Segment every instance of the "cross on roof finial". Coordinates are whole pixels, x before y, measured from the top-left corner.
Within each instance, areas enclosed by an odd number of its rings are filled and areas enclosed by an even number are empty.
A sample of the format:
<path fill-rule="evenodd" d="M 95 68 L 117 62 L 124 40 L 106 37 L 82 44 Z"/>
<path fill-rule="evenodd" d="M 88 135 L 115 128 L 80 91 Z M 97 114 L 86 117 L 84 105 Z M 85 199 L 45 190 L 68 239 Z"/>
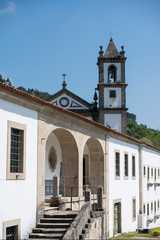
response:
<path fill-rule="evenodd" d="M 110 35 L 109 33 L 110 37 L 111 35 L 110 40 L 111 40 L 113 35 L 110 31 Z"/>
<path fill-rule="evenodd" d="M 64 73 L 63 75 L 62 73 L 63 79 L 63 84 L 62 82 L 63 89 L 66 89 L 67 83 L 66 85 L 65 77 L 68 75 Z"/>

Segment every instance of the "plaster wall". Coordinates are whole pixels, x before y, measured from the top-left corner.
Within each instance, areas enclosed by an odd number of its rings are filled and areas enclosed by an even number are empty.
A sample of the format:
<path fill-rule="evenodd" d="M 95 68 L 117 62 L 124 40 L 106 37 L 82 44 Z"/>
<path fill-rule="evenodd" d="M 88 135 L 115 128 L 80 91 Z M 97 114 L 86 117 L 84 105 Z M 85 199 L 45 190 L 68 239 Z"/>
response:
<path fill-rule="evenodd" d="M 155 215 L 160 215 L 160 208 L 158 208 L 158 201 L 160 201 L 160 186 L 159 186 L 155 183 L 159 183 L 160 185 L 160 176 L 158 176 L 158 168 L 160 172 L 160 153 L 158 153 L 149 149 L 145 148 L 143 148 L 143 174 L 142 178 L 143 194 L 143 205 L 145 205 L 145 214 L 143 211 L 143 214 L 146 219 L 146 227 L 152 228 L 154 227 L 158 227 L 160 224 L 160 218 L 154 218 Z M 147 216 L 147 204 L 149 204 L 149 216 Z M 154 202 L 156 202 L 156 213 L 154 210 Z M 152 222 L 148 223 L 150 222 L 147 223 L 147 218 L 150 219 L 152 219 Z M 148 171 L 148 166 L 149 168 L 149 180 L 147 179 Z M 153 204 L 153 212 L 151 209 L 151 201 Z M 153 178 L 151 172 L 151 168 L 153 168 Z M 144 174 L 144 173 L 144 168 L 145 166 L 146 174 Z M 155 178 L 155 168 L 156 170 L 156 181 Z M 146 184 L 152 183 L 152 185 L 150 186 Z"/>
<path fill-rule="evenodd" d="M 117 75 L 116 80 L 117 82 L 121 81 L 121 63 L 113 63 L 115 64 L 108 63 L 104 63 L 104 83 L 108 83 L 108 68 L 111 64 L 112 65 L 116 66 L 117 70 Z"/>
<path fill-rule="evenodd" d="M 120 132 L 121 132 L 121 114 L 104 114 L 104 124 L 105 126 L 109 125 L 111 128 Z"/>
<path fill-rule="evenodd" d="M 121 108 L 121 88 L 104 88 L 104 108 Z M 115 90 L 116 92 L 116 98 L 110 98 L 109 95 L 110 90 Z"/>
<path fill-rule="evenodd" d="M 36 221 L 36 208 L 37 186 L 37 130 L 38 132 L 37 125 L 37 113 L 34 111 L 6 101 L 0 99 L 0 142 L 1 146 L 0 157 L 0 197 L 1 195 L 0 204 L 0 239 L 3 239 L 3 232 L 2 227 L 4 221 L 8 221 L 16 219 L 20 219 L 21 225 L 21 239 L 28 237 L 28 234 L 35 225 Z M 7 136 L 8 120 L 27 125 L 26 126 L 26 176 L 24 180 L 6 180 L 7 164 Z"/>
<path fill-rule="evenodd" d="M 48 138 L 47 140 L 46 147 L 46 153 L 45 170 L 45 179 L 48 180 L 52 180 L 55 175 L 59 176 L 60 178 L 60 164 L 62 161 L 62 154 L 61 147 L 57 138 L 54 133 L 51 133 Z M 49 169 L 48 158 L 49 152 L 52 146 L 55 148 L 57 157 L 57 162 L 55 170 L 53 172 Z"/>
<path fill-rule="evenodd" d="M 133 221 L 132 212 L 132 198 L 136 196 L 136 216 L 138 215 L 139 205 L 139 165 L 138 146 L 112 138 L 109 138 L 109 191 L 108 189 L 109 195 L 109 207 L 108 205 L 109 213 L 109 237 L 113 236 L 114 222 L 114 201 L 120 201 L 121 203 L 121 232 L 135 231 L 137 227 L 137 216 L 135 221 L 134 219 Z M 115 173 L 115 153 L 117 150 L 120 154 L 120 178 L 116 180 Z M 127 153 L 128 155 L 128 168 L 129 172 L 128 177 L 129 178 L 125 179 L 124 168 L 124 154 Z M 132 155 L 136 156 L 135 157 L 136 165 L 136 176 L 134 180 L 132 177 Z"/>

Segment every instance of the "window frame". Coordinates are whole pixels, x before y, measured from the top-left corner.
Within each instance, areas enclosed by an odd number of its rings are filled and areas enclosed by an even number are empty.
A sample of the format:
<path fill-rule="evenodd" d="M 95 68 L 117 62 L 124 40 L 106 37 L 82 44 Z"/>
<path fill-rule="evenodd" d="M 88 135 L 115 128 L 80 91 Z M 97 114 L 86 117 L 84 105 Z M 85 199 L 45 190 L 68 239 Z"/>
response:
<path fill-rule="evenodd" d="M 136 221 L 136 197 L 132 197 L 132 221 Z M 135 203 L 135 207 L 134 205 Z"/>
<path fill-rule="evenodd" d="M 26 125 L 17 122 L 9 121 L 8 119 L 8 131 L 7 148 L 7 170 L 6 179 L 9 180 L 21 180 L 25 179 L 26 175 Z M 23 131 L 23 160 L 22 158 L 23 164 L 23 168 L 22 172 L 10 172 L 10 163 L 11 145 L 11 130 L 12 128 L 17 129 Z"/>
<path fill-rule="evenodd" d="M 129 177 L 129 156 L 128 152 L 124 152 L 124 179 L 128 179 Z M 127 171 L 128 175 L 126 175 L 126 158 L 125 158 L 127 155 Z"/>
<path fill-rule="evenodd" d="M 21 239 L 21 219 L 19 218 L 17 219 L 6 221 L 3 222 L 3 239 L 6 239 L 6 231 L 8 227 L 17 227 L 17 232 L 18 238 L 16 239 Z"/>
<path fill-rule="evenodd" d="M 117 180 L 121 179 L 120 178 L 120 151 L 119 150 L 115 150 L 115 178 Z M 119 156 L 119 175 L 116 174 L 117 171 L 116 170 L 117 170 L 116 165 L 117 167 L 116 163 L 117 159 L 116 158 L 116 154 L 118 154 Z"/>
<path fill-rule="evenodd" d="M 132 179 L 135 180 L 136 178 L 136 159 L 135 155 L 132 154 Z M 134 176 L 133 173 L 133 157 L 134 159 Z"/>

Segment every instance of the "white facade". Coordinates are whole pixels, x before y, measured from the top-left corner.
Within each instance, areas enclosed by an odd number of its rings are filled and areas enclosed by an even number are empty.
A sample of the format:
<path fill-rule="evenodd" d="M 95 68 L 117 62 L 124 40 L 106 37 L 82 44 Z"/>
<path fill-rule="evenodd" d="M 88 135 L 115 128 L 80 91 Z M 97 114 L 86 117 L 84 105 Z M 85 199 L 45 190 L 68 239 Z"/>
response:
<path fill-rule="evenodd" d="M 112 138 L 110 138 L 109 141 L 109 231 L 110 237 L 113 236 L 114 226 L 114 201 L 121 201 L 121 232 L 135 231 L 137 227 L 137 218 L 133 220 L 132 211 L 132 200 L 135 196 L 136 202 L 136 215 L 138 214 L 139 198 L 139 163 L 138 146 L 131 144 L 126 143 Z M 120 176 L 117 180 L 115 172 L 115 153 L 119 151 L 120 157 Z M 125 177 L 125 165 L 124 154 L 128 154 L 128 177 Z M 132 176 L 132 156 L 135 156 L 135 177 Z"/>
<path fill-rule="evenodd" d="M 107 108 L 121 108 L 121 88 L 104 88 L 104 107 Z M 115 98 L 111 98 L 109 95 L 110 91 L 116 91 L 116 96 Z"/>
<path fill-rule="evenodd" d="M 105 114 L 104 117 L 104 121 L 105 125 L 104 123 L 105 126 L 109 125 L 112 129 L 117 130 L 119 132 L 121 132 L 121 115 L 119 114 Z"/>
<path fill-rule="evenodd" d="M 62 162 L 69 166 L 69 174 L 72 175 L 73 169 L 80 172 L 78 181 L 82 180 L 83 172 L 83 157 L 87 156 L 88 165 L 87 176 L 104 174 L 104 192 L 108 198 L 108 230 L 110 238 L 115 234 L 115 208 L 116 204 L 120 204 L 119 219 L 120 229 L 117 231 L 124 232 L 135 231 L 139 225 L 138 220 L 140 213 L 143 221 L 143 228 L 151 228 L 159 226 L 160 222 L 160 150 L 148 145 L 143 144 L 142 142 L 128 137 L 120 133 L 117 133 L 96 123 L 87 120 L 64 110 L 56 109 L 49 104 L 44 105 L 44 100 L 42 106 L 36 102 L 30 102 L 36 110 L 32 110 L 27 107 L 28 102 L 23 99 L 24 108 L 21 105 L 22 97 L 17 98 L 20 105 L 0 99 L 0 141 L 1 145 L 0 158 L 0 191 L 1 195 L 0 204 L 0 239 L 4 238 L 5 226 L 10 226 L 16 222 L 21 232 L 20 238 L 27 238 L 33 227 L 35 227 L 38 201 L 38 188 L 41 183 L 40 181 L 48 180 L 52 181 L 54 175 L 60 176 L 60 168 Z M 26 159 L 25 164 L 25 178 L 19 179 L 18 173 L 15 179 L 8 179 L 7 171 L 8 161 L 8 127 L 10 122 L 25 126 L 26 136 L 25 144 L 26 148 L 25 155 Z M 114 124 L 118 121 L 121 127 L 121 118 L 119 114 L 109 114 L 105 116 L 105 124 Z M 51 147 L 55 150 L 56 161 L 55 168 L 51 170 L 48 159 Z M 39 151 L 43 148 L 45 149 L 43 157 L 41 158 Z M 42 112 L 42 117 L 40 121 L 39 113 L 40 109 Z M 43 174 L 39 174 L 38 169 L 41 167 Z M 149 204 L 149 215 L 147 211 L 147 204 Z M 106 137 L 108 137 L 108 146 L 107 148 Z M 143 174 L 141 175 L 140 167 L 141 165 Z M 153 210 L 150 209 L 153 202 Z M 142 209 L 139 208 L 142 202 Z M 113 129 L 117 127 L 111 125 Z M 47 122 L 48 125 L 42 125 Z M 117 173 L 117 165 L 118 166 L 118 176 Z M 49 119 L 48 114 L 51 114 Z M 149 170 L 149 176 L 147 175 Z"/>
<path fill-rule="evenodd" d="M 143 151 L 142 164 L 143 168 L 142 181 L 143 194 L 142 198 L 143 206 L 143 214 L 145 219 L 144 223 L 144 227 L 148 227 L 151 228 L 160 226 L 160 217 L 159 219 L 160 213 L 160 154 L 155 154 L 155 152 L 150 150 L 144 147 Z M 145 208 L 145 213 L 144 211 Z"/>
<path fill-rule="evenodd" d="M 21 238 L 23 239 L 28 236 L 28 234 L 31 230 L 35 224 L 36 220 L 36 208 L 37 186 L 37 130 L 38 132 L 37 124 L 38 114 L 34 111 L 6 101 L 0 99 L 0 143 L 1 147 L 0 156 L 0 194 L 1 198 L 0 207 L 0 239 L 4 239 L 4 225 L 10 224 L 11 222 L 18 221 L 20 225 L 21 231 Z M 21 180 L 19 179 L 7 180 L 6 174 L 7 172 L 7 150 L 8 142 L 7 144 L 8 130 L 8 121 L 10 121 L 26 125 L 26 174 L 25 179 Z"/>

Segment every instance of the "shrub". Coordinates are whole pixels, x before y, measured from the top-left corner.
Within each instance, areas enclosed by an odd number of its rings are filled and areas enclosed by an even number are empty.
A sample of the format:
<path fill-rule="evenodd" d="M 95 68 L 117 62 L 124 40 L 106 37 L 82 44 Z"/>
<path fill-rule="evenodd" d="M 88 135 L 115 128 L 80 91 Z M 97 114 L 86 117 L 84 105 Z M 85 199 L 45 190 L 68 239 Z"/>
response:
<path fill-rule="evenodd" d="M 153 236 L 159 236 L 160 234 L 160 230 L 156 230 L 152 231 Z"/>

